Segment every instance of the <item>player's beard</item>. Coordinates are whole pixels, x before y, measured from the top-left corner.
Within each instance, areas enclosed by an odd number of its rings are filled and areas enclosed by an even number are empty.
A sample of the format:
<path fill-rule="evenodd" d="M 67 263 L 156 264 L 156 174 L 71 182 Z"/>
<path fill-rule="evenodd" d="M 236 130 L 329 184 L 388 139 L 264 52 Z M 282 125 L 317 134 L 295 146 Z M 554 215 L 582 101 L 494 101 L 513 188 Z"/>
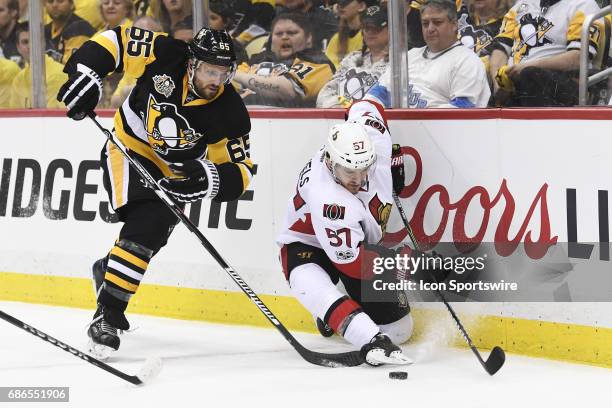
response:
<path fill-rule="evenodd" d="M 198 88 L 198 92 L 204 99 L 208 99 L 209 100 L 215 97 L 219 91 L 220 86 L 212 85 L 208 85 L 202 89 Z"/>

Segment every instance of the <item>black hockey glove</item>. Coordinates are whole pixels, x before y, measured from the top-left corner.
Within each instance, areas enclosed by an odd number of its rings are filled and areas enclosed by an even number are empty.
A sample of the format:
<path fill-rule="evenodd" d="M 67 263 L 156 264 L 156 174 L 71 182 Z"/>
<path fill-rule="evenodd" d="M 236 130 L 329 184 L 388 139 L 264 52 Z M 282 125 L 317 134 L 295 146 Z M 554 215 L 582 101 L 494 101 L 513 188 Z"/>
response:
<path fill-rule="evenodd" d="M 403 156 L 401 152 L 401 146 L 398 144 L 393 144 L 392 148 L 391 163 L 391 170 L 393 185 L 393 189 L 396 194 L 399 195 L 403 189 L 405 185 L 405 176 L 404 167 Z"/>
<path fill-rule="evenodd" d="M 181 178 L 164 178 L 159 182 L 160 186 L 176 200 L 184 203 L 197 201 L 209 195 L 212 188 L 209 178 L 209 173 L 213 178 L 218 177 L 216 168 L 212 162 L 204 159 L 188 160 L 182 163 L 174 163 L 169 166 Z"/>
<path fill-rule="evenodd" d="M 75 120 L 81 120 L 95 109 L 102 96 L 102 81 L 98 74 L 85 65 L 77 63 L 77 71 L 69 75 L 69 79 L 63 84 L 58 93 L 57 100 L 65 103 L 68 109 L 67 116 Z"/>

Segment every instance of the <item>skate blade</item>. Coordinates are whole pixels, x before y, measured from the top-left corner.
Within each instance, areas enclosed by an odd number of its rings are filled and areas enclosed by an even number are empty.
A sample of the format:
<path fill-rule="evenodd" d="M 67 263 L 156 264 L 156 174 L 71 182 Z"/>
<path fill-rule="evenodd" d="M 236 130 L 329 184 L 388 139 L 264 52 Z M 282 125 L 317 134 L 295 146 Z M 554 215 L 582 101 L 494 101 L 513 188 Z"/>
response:
<path fill-rule="evenodd" d="M 103 361 L 107 359 L 116 351 L 110 347 L 93 342 L 90 338 L 88 345 L 88 351 L 90 355 L 99 360 Z"/>
<path fill-rule="evenodd" d="M 394 352 L 389 356 L 384 355 L 384 350 L 373 350 L 373 352 L 368 353 L 367 359 L 370 364 L 380 365 L 384 364 L 395 365 L 409 365 L 414 363 L 414 360 L 400 352 Z"/>

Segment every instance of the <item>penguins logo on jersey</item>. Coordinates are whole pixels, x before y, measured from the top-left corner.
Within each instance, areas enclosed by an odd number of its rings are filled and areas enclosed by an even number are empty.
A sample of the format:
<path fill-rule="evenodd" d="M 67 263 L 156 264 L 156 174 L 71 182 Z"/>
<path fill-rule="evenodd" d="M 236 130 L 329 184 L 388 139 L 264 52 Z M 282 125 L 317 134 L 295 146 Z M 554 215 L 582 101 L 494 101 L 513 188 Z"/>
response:
<path fill-rule="evenodd" d="M 376 193 L 370 201 L 368 205 L 371 214 L 381 228 L 383 238 L 386 232 L 386 228 L 388 221 L 390 217 L 392 206 L 390 203 L 383 203 L 379 198 Z"/>
<path fill-rule="evenodd" d="M 289 72 L 289 68 L 285 64 L 281 63 L 269 62 L 262 62 L 251 67 L 250 72 L 258 75 L 267 76 L 279 76 L 283 75 L 288 72 Z"/>
<path fill-rule="evenodd" d="M 344 93 L 345 98 L 352 101 L 354 99 L 362 99 L 370 88 L 377 82 L 377 79 L 369 73 L 364 71 L 358 73 L 353 67 L 345 74 Z"/>
<path fill-rule="evenodd" d="M 158 103 L 153 95 L 149 95 L 148 108 L 145 122 L 148 139 L 150 144 L 154 150 L 162 156 L 167 154 L 169 150 L 180 150 L 192 148 L 203 135 L 195 132 L 184 117 L 178 113 L 176 105 L 169 103 Z"/>
<path fill-rule="evenodd" d="M 482 50 L 489 46 L 493 42 L 493 38 L 484 30 L 480 29 L 475 29 L 473 25 L 469 23 L 467 14 L 463 14 L 458 22 L 460 40 L 463 45 L 473 50 L 477 55 Z"/>
<path fill-rule="evenodd" d="M 552 43 L 552 41 L 546 37 L 546 33 L 553 28 L 553 24 L 545 18 L 541 16 L 534 16 L 530 13 L 523 14 L 519 21 L 520 26 L 519 33 L 520 42 L 514 48 L 514 53 L 524 56 L 529 55 L 530 49 Z"/>

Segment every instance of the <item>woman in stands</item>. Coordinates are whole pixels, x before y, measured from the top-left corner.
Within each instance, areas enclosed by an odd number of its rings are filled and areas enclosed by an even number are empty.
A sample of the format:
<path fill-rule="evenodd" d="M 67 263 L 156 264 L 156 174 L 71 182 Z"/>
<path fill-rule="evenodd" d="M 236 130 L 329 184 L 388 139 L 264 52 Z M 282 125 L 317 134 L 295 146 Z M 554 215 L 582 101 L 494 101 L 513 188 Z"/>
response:
<path fill-rule="evenodd" d="M 152 2 L 151 7 L 155 18 L 161 22 L 163 31 L 168 33 L 172 32 L 177 24 L 182 21 L 189 25 L 193 25 L 192 6 L 192 0 L 157 0 Z"/>
<path fill-rule="evenodd" d="M 344 57 L 348 54 L 361 48 L 363 40 L 361 30 L 361 25 L 360 16 L 368 6 L 375 4 L 377 2 L 370 0 L 339 0 L 337 4 L 338 5 L 339 27 L 338 32 L 332 36 L 326 50 L 326 55 L 334 65 L 337 68 Z"/>
<path fill-rule="evenodd" d="M 122 24 L 131 24 L 131 20 L 133 17 L 133 4 L 131 0 L 100 0 L 100 13 L 104 22 L 104 28 L 100 31 L 105 31 L 116 27 Z"/>
<path fill-rule="evenodd" d="M 350 53 L 343 59 L 335 75 L 323 88 L 320 92 L 317 99 L 317 108 L 347 107 L 355 100 L 362 99 L 370 88 L 376 83 L 378 79 L 385 71 L 389 62 L 389 33 L 387 21 L 387 8 L 378 6 L 371 6 L 362 14 L 362 29 L 364 42 L 361 50 Z"/>

